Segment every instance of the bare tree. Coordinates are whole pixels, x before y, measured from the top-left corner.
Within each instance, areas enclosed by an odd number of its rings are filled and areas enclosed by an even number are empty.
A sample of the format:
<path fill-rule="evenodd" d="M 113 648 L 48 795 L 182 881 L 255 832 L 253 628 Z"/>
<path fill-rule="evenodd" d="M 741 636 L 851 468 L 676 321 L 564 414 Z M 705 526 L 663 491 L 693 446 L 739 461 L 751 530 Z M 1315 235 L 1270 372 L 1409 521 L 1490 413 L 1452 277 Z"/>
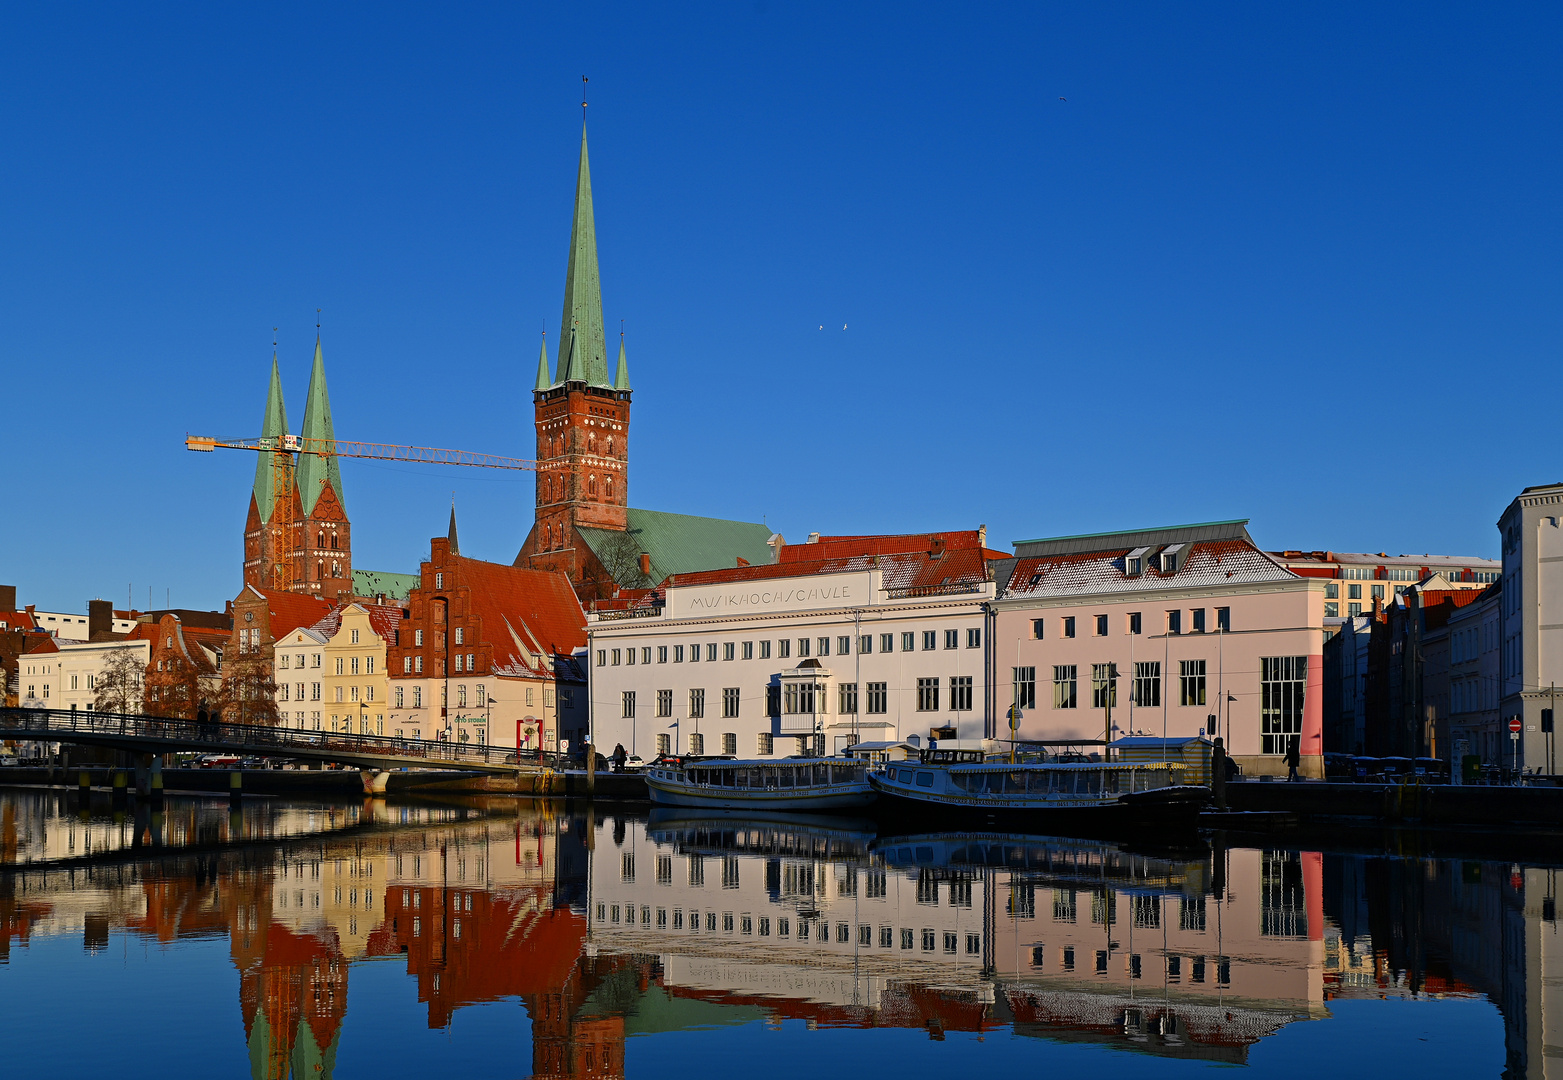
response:
<path fill-rule="evenodd" d="M 112 649 L 105 655 L 104 662 L 94 681 L 94 708 L 101 712 L 132 713 L 140 712 L 143 706 L 144 669 L 136 649 L 128 647 Z"/>
<path fill-rule="evenodd" d="M 640 546 L 634 535 L 628 532 L 619 532 L 607 539 L 594 553 L 613 583 L 621 587 L 634 588 L 646 588 L 652 584 L 640 570 Z"/>
<path fill-rule="evenodd" d="M 278 726 L 281 722 L 276 702 L 277 685 L 274 680 L 270 658 L 264 653 L 243 653 L 227 664 L 217 706 L 224 722 L 233 723 Z"/>

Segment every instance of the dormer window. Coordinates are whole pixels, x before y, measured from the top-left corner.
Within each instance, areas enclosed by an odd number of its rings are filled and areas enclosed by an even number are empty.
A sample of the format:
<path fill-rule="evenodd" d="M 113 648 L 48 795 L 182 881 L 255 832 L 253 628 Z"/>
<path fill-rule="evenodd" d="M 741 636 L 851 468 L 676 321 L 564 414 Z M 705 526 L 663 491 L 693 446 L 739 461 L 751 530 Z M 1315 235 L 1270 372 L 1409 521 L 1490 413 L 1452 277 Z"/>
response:
<path fill-rule="evenodd" d="M 1172 574 L 1177 572 L 1187 553 L 1187 544 L 1177 544 L 1168 546 L 1159 555 L 1160 568 L 1161 574 Z"/>
<path fill-rule="evenodd" d="M 1138 577 L 1143 574 L 1147 555 L 1151 549 L 1147 547 L 1140 547 L 1130 551 L 1126 556 L 1124 571 L 1127 577 Z"/>

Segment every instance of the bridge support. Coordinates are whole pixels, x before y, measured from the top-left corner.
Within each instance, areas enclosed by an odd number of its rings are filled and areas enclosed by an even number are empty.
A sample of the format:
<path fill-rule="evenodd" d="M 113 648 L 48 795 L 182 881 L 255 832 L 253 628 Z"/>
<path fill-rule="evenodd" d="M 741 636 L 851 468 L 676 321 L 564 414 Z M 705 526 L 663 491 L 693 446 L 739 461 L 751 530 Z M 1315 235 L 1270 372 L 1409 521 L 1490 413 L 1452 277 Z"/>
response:
<path fill-rule="evenodd" d="M 83 810 L 87 809 L 90 801 L 91 775 L 87 769 L 81 769 L 78 773 L 78 792 L 79 808 Z"/>
<path fill-rule="evenodd" d="M 114 807 L 119 808 L 125 806 L 128 800 L 128 774 L 124 768 L 115 767 L 112 774 L 112 803 Z"/>
<path fill-rule="evenodd" d="M 369 795 L 382 795 L 386 792 L 389 778 L 391 774 L 389 770 L 371 769 L 361 769 L 360 773 L 364 794 Z"/>
<path fill-rule="evenodd" d="M 161 755 L 153 755 L 150 768 L 150 783 L 149 802 L 152 808 L 160 811 L 164 804 L 164 781 Z"/>
<path fill-rule="evenodd" d="M 237 809 L 242 805 L 243 785 L 243 774 L 241 770 L 231 770 L 229 774 L 229 803 L 231 809 Z"/>
<path fill-rule="evenodd" d="M 586 787 L 588 797 L 592 797 L 595 790 L 595 774 L 596 770 L 595 763 L 596 757 L 595 746 L 589 742 L 585 745 L 586 769 Z"/>

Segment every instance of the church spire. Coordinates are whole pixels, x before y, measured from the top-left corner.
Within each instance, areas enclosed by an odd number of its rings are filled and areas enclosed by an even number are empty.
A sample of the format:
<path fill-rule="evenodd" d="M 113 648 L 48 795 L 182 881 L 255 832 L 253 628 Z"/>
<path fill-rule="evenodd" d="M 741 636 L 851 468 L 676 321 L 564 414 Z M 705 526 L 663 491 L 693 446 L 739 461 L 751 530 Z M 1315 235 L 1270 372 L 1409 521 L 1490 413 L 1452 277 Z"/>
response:
<path fill-rule="evenodd" d="M 622 332 L 617 367 L 613 384 L 613 389 L 627 391 L 631 389 L 628 375 L 624 336 Z"/>
<path fill-rule="evenodd" d="M 545 391 L 551 388 L 553 383 L 549 368 L 549 362 L 546 341 L 546 332 L 544 332 L 540 352 L 539 364 L 534 387 L 534 391 Z"/>
<path fill-rule="evenodd" d="M 311 515 L 323 490 L 323 480 L 333 489 L 339 505 L 346 511 L 338 460 L 334 452 L 335 440 L 320 339 L 317 335 L 302 431 L 306 449 L 326 445 L 334 447 L 331 454 L 301 453 L 297 479 L 304 515 Z"/>
<path fill-rule="evenodd" d="M 275 350 L 261 432 L 262 437 L 278 439 L 289 433 L 277 357 Z M 273 455 L 268 453 L 259 454 L 254 485 L 254 495 L 261 521 L 266 523 L 272 514 L 276 493 L 273 489 Z"/>
<path fill-rule="evenodd" d="M 452 554 L 459 554 L 459 549 L 457 527 L 454 498 L 453 498 L 451 507 L 448 531 L 448 538 L 449 552 Z"/>
<path fill-rule="evenodd" d="M 583 124 L 576 194 L 558 351 L 558 383 L 578 382 L 604 387 L 611 386 L 608 376 L 586 132 Z"/>

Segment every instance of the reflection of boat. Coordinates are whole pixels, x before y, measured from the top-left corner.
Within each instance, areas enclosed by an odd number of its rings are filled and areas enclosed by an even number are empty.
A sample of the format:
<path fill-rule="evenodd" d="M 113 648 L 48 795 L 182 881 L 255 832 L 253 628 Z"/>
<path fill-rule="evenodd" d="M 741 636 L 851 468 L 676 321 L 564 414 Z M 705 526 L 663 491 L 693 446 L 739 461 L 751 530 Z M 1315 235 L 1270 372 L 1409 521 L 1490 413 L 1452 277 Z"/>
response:
<path fill-rule="evenodd" d="M 750 760 L 716 759 L 660 762 L 645 771 L 651 801 L 660 805 L 755 810 L 814 811 L 858 808 L 869 804 L 876 797 L 867 780 L 868 763 L 857 759 L 796 759 Z"/>
<path fill-rule="evenodd" d="M 1093 825 L 1136 822 L 1160 825 L 1190 824 L 1211 799 L 1208 787 L 1182 783 L 1184 768 L 1181 762 L 1087 763 L 1009 763 L 985 760 L 980 750 L 923 750 L 918 762 L 891 763 L 868 777 L 876 792 L 902 809 L 937 811 L 946 821 L 951 815 L 1024 825 L 1051 825 L 1064 820 Z"/>
<path fill-rule="evenodd" d="M 1192 850 L 1187 858 L 1133 851 L 1129 846 L 1109 841 L 1087 842 L 1076 839 L 1005 833 L 950 832 L 876 838 L 871 847 L 873 855 L 897 870 L 950 869 L 1003 869 L 1017 875 L 1017 879 L 1049 884 L 1094 887 L 1110 885 L 1124 892 L 1153 894 L 1176 893 L 1201 893 L 1208 890 L 1210 868 L 1208 848 Z"/>
<path fill-rule="evenodd" d="M 866 862 L 875 827 L 871 821 L 822 815 L 759 811 L 744 813 L 703 809 L 657 809 L 653 810 L 647 824 L 647 836 L 658 844 L 668 844 L 681 854 L 708 855 L 742 854 L 767 857 L 801 857 L 823 861 Z"/>

